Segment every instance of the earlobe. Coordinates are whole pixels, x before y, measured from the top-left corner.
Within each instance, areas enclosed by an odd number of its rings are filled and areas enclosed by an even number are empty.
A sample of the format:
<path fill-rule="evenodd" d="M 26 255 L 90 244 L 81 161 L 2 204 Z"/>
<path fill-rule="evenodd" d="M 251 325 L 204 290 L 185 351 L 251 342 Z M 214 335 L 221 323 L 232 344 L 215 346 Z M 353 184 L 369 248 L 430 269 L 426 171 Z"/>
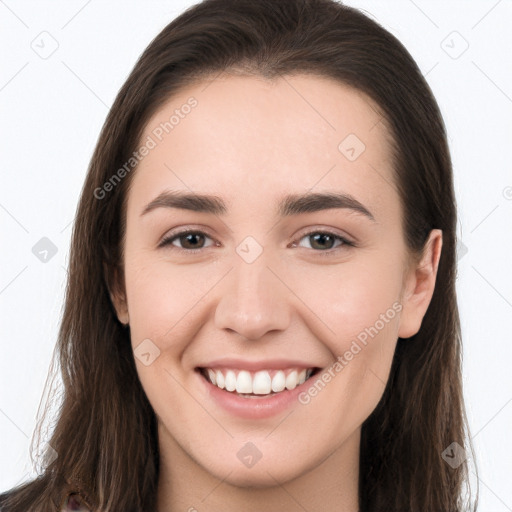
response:
<path fill-rule="evenodd" d="M 113 305 L 116 311 L 119 321 L 126 327 L 129 323 L 129 317 L 127 307 L 126 300 L 123 296 L 115 295 L 110 292 L 110 297 Z"/>
<path fill-rule="evenodd" d="M 103 264 L 105 280 L 107 284 L 109 295 L 119 321 L 126 326 L 129 324 L 129 319 L 127 303 L 124 291 L 122 291 L 121 281 L 120 281 L 117 268 L 110 269 L 108 265 L 104 262 Z"/>
<path fill-rule="evenodd" d="M 398 334 L 399 338 L 408 338 L 416 334 L 419 330 L 424 316 L 431 301 L 434 292 L 437 274 L 442 248 L 442 231 L 439 229 L 434 229 L 430 233 L 425 246 L 424 252 L 420 260 L 414 267 L 410 269 L 404 281 L 404 285 L 402 297 L 402 306 L 403 306 Z"/>

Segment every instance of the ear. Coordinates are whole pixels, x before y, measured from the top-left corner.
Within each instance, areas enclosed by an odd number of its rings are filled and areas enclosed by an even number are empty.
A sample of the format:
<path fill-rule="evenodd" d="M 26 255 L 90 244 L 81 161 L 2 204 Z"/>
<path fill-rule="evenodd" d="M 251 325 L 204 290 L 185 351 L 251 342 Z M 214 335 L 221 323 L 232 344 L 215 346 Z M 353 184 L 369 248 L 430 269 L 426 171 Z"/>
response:
<path fill-rule="evenodd" d="M 438 229 L 434 229 L 430 233 L 425 246 L 424 251 L 419 261 L 411 266 L 406 273 L 402 295 L 402 311 L 400 317 L 400 323 L 398 334 L 399 338 L 408 338 L 416 334 L 419 330 L 424 316 L 427 310 L 434 292 L 438 267 L 442 248 L 442 231 Z"/>
<path fill-rule="evenodd" d="M 111 300 L 119 320 L 124 325 L 128 325 L 129 323 L 128 307 L 124 287 L 124 279 L 121 278 L 119 267 L 112 267 L 103 262 L 104 274 Z"/>

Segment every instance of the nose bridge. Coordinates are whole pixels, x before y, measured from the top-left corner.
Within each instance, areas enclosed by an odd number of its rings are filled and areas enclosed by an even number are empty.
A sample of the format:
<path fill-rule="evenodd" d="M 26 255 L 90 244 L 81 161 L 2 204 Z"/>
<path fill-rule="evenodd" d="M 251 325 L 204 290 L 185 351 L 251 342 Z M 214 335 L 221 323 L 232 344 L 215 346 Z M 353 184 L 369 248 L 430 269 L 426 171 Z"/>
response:
<path fill-rule="evenodd" d="M 288 301 L 286 299 L 286 288 L 274 274 L 275 270 L 264 251 L 252 261 L 245 257 L 243 249 L 248 247 L 240 244 L 233 259 L 234 267 L 227 277 L 226 281 L 222 289 L 215 313 L 215 323 L 217 328 L 235 331 L 247 339 L 254 340 L 261 338 L 269 331 L 286 329 L 289 323 L 290 314 Z"/>

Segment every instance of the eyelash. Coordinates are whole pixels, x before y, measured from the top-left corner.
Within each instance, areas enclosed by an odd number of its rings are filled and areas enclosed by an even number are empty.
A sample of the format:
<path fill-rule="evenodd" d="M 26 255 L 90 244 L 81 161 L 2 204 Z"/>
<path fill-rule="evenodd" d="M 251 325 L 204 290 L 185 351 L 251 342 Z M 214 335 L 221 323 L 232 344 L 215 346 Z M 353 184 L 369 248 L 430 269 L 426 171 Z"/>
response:
<path fill-rule="evenodd" d="M 356 247 L 355 243 L 350 241 L 344 237 L 328 231 L 320 230 L 315 231 L 311 231 L 302 235 L 298 240 L 299 242 L 304 238 L 317 234 L 326 235 L 342 242 L 338 247 L 325 250 L 320 250 L 310 249 L 313 251 L 321 254 L 321 256 L 331 256 L 340 249 L 350 247 Z M 196 253 L 206 248 L 186 249 L 178 247 L 172 245 L 173 241 L 189 234 L 201 235 L 213 239 L 208 234 L 199 230 L 185 230 L 180 232 L 171 234 L 163 239 L 158 246 L 160 248 L 167 246 L 172 246 L 173 250 L 177 249 L 179 251 L 190 253 Z M 296 242 L 291 243 L 295 246 Z"/>

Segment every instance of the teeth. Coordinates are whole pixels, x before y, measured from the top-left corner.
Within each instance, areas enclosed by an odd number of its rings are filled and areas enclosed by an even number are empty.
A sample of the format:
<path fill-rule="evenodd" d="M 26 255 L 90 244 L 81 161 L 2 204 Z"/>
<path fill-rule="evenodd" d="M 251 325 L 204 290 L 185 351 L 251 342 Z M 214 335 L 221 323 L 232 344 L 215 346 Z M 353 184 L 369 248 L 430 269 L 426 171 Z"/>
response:
<path fill-rule="evenodd" d="M 212 380 L 211 382 L 221 389 L 224 389 L 225 385 L 225 380 L 224 376 L 221 372 L 217 370 L 215 373 L 216 379 L 216 383 Z"/>
<path fill-rule="evenodd" d="M 250 373 L 246 371 L 240 371 L 236 380 L 236 393 L 253 393 L 253 385 Z"/>
<path fill-rule="evenodd" d="M 214 371 L 210 369 L 208 369 L 208 375 L 210 379 L 210 381 L 214 384 L 216 384 L 216 376 Z"/>
<path fill-rule="evenodd" d="M 284 390 L 285 388 L 285 375 L 283 371 L 279 370 L 275 375 L 272 380 L 272 391 L 276 392 L 280 392 Z"/>
<path fill-rule="evenodd" d="M 270 371 L 264 370 L 253 373 L 243 370 L 215 370 L 207 368 L 205 373 L 209 381 L 221 389 L 225 389 L 230 392 L 235 392 L 241 394 L 267 395 L 293 389 L 302 384 L 312 375 L 314 369 L 297 369 Z"/>
<path fill-rule="evenodd" d="M 263 395 L 271 393 L 271 377 L 267 371 L 260 371 L 255 374 L 253 381 L 252 388 L 252 392 L 255 394 Z"/>
<path fill-rule="evenodd" d="M 293 370 L 286 378 L 286 388 L 289 390 L 293 390 L 297 385 L 298 375 L 296 370 Z"/>
<path fill-rule="evenodd" d="M 237 381 L 235 373 L 233 371 L 229 370 L 226 374 L 225 381 L 225 386 L 226 390 L 231 392 L 236 390 L 236 382 Z"/>

